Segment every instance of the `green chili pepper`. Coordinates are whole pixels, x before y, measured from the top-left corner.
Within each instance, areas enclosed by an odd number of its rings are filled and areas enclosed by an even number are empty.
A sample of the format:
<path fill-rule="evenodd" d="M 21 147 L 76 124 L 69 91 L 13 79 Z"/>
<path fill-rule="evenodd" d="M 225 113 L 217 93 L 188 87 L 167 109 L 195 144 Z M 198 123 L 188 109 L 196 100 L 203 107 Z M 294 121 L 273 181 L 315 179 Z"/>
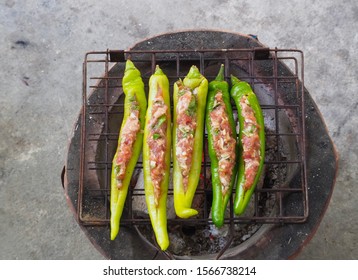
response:
<path fill-rule="evenodd" d="M 224 222 L 225 212 L 232 190 L 235 181 L 237 170 L 237 154 L 238 152 L 236 140 L 237 139 L 236 130 L 231 104 L 228 84 L 224 79 L 224 65 L 222 65 L 216 79 L 209 83 L 209 88 L 206 113 L 206 124 L 208 135 L 208 149 L 211 162 L 211 171 L 213 195 L 212 212 L 212 220 L 217 227 L 221 227 Z"/>
<path fill-rule="evenodd" d="M 158 66 L 154 74 L 150 77 L 149 84 L 148 109 L 147 109 L 144 133 L 143 150 L 143 164 L 146 202 L 151 222 L 156 238 L 158 244 L 162 250 L 166 250 L 169 245 L 169 239 L 167 229 L 167 218 L 166 214 L 167 200 L 167 194 L 169 183 L 171 152 L 171 120 L 170 107 L 169 84 L 168 78 Z"/>
<path fill-rule="evenodd" d="M 207 79 L 201 74 L 196 66 L 192 66 L 184 80 L 177 81 L 174 85 L 174 92 L 173 96 L 174 106 L 173 131 L 173 165 L 174 205 L 177 216 L 184 218 L 188 218 L 198 213 L 198 211 L 191 208 L 192 203 L 200 177 L 201 169 L 203 145 L 204 121 L 208 83 Z M 184 120 L 178 118 L 178 109 L 179 97 L 186 95 L 188 98 L 183 116 L 188 120 L 186 127 L 177 122 Z M 181 145 L 178 140 L 179 135 L 184 138 L 191 142 L 190 149 L 182 149 L 177 144 Z M 183 167 L 183 163 L 186 156 L 191 156 L 191 163 Z M 195 129 L 192 127 L 195 122 Z"/>
<path fill-rule="evenodd" d="M 231 95 L 235 102 L 238 112 L 238 119 L 240 127 L 239 134 L 239 147 L 240 151 L 239 160 L 239 168 L 237 178 L 236 192 L 234 204 L 234 212 L 238 215 L 244 213 L 260 177 L 262 172 L 265 154 L 265 143 L 264 120 L 261 108 L 256 96 L 248 83 L 240 80 L 232 75 L 231 78 L 232 86 L 231 91 Z M 251 148 L 243 143 L 251 141 Z M 254 118 L 249 117 L 254 115 Z"/>
<path fill-rule="evenodd" d="M 110 209 L 111 213 L 110 222 L 111 233 L 110 236 L 111 240 L 115 239 L 119 231 L 120 224 L 120 220 L 123 210 L 128 190 L 128 188 L 133 172 L 135 166 L 142 150 L 143 136 L 142 131 L 144 127 L 147 102 L 143 83 L 140 72 L 129 59 L 127 60 L 122 84 L 123 91 L 125 95 L 123 119 L 118 140 L 118 146 L 112 162 L 111 184 L 110 203 Z M 132 122 L 132 124 L 137 116 L 137 131 L 130 145 L 126 150 L 123 145 L 129 145 L 124 143 L 123 144 L 123 139 L 128 137 L 128 130 L 126 126 L 127 123 Z M 131 154 L 125 154 L 124 151 L 130 150 Z M 122 169 L 123 175 L 118 175 Z M 127 157 L 127 161 L 123 160 Z"/>

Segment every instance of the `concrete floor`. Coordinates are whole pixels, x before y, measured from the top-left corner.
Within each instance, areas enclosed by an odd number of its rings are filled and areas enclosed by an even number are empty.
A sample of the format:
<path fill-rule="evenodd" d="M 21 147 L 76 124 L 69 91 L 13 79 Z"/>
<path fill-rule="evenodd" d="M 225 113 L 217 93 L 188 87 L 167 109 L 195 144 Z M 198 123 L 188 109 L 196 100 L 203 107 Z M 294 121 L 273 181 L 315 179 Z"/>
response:
<path fill-rule="evenodd" d="M 207 0 L 193 1 L 104 1 L 0 0 L 0 55 L 1 59 L 0 84 L 0 259 L 103 259 L 81 231 L 67 206 L 60 182 L 60 173 L 65 161 L 68 140 L 72 133 L 72 128 L 81 107 L 81 68 L 84 55 L 87 51 L 126 48 L 143 38 L 174 30 L 205 28 L 210 29 L 221 29 L 248 34 L 257 34 L 261 42 L 270 47 L 302 49 L 305 55 L 305 85 L 321 111 L 340 156 L 338 176 L 333 196 L 325 216 L 314 238 L 299 255 L 299 259 L 358 259 L 358 213 L 357 208 L 358 194 L 356 190 L 358 178 L 355 165 L 358 161 L 357 131 L 358 81 L 358 3 L 354 0 L 338 1 L 326 0 L 264 1 L 255 0 L 239 1 L 230 0 L 222 1 Z"/>

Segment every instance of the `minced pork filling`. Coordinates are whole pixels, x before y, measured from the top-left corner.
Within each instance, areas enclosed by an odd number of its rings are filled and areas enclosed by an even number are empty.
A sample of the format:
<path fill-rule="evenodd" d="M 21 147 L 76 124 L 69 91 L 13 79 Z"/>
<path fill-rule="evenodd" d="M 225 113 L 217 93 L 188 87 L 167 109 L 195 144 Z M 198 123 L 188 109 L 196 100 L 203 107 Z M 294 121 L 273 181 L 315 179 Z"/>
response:
<path fill-rule="evenodd" d="M 243 96 L 240 101 L 240 103 L 242 110 L 241 114 L 244 118 L 244 126 L 242 132 L 242 136 L 243 156 L 245 168 L 245 180 L 243 188 L 246 190 L 250 189 L 255 179 L 257 172 L 259 168 L 260 160 L 260 150 L 259 127 L 253 110 L 250 106 L 247 97 Z"/>
<path fill-rule="evenodd" d="M 222 194 L 225 195 L 229 189 L 231 179 L 233 175 L 233 168 L 235 164 L 236 159 L 236 155 L 235 151 L 236 147 L 236 140 L 234 137 L 229 121 L 228 115 L 225 104 L 223 100 L 222 92 L 218 92 L 215 96 L 214 104 L 213 109 L 210 113 L 211 126 L 213 131 L 213 140 L 215 153 L 218 160 L 218 171 L 220 180 L 222 187 Z"/>
<path fill-rule="evenodd" d="M 194 144 L 195 131 L 197 126 L 196 119 L 196 97 L 191 90 L 185 90 L 180 91 L 176 110 L 177 117 L 176 121 L 177 127 L 176 135 L 177 139 L 176 150 L 176 157 L 182 174 L 184 191 L 187 191 L 188 185 L 189 175 L 192 163 Z"/>
<path fill-rule="evenodd" d="M 116 169 L 117 173 L 116 177 L 118 190 L 122 187 L 123 180 L 124 180 L 127 167 L 129 161 L 132 155 L 133 146 L 136 139 L 137 135 L 140 130 L 139 111 L 139 106 L 134 96 L 130 108 L 130 114 L 125 123 L 122 130 L 120 135 L 121 139 L 119 145 L 117 153 L 116 164 Z"/>
<path fill-rule="evenodd" d="M 151 178 L 154 188 L 154 194 L 155 204 L 158 205 L 161 192 L 160 191 L 160 185 L 163 179 L 164 175 L 164 170 L 166 170 L 165 155 L 167 148 L 167 142 L 166 133 L 168 122 L 167 124 L 167 120 L 168 106 L 164 103 L 163 93 L 161 88 L 159 88 L 156 96 L 153 102 L 151 114 L 152 116 L 149 123 L 149 130 L 147 139 L 147 143 L 149 148 L 150 174 Z"/>

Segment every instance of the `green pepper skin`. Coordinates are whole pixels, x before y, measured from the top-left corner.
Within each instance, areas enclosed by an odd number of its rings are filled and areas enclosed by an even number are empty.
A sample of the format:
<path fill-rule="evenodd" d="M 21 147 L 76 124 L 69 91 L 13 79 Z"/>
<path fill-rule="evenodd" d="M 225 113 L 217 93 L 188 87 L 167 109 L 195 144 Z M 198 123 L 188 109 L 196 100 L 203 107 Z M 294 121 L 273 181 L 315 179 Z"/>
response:
<path fill-rule="evenodd" d="M 200 73 L 198 68 L 193 64 L 183 81 L 179 80 L 174 85 L 174 91 L 173 98 L 174 106 L 173 129 L 173 168 L 174 204 L 176 215 L 181 218 L 187 218 L 199 214 L 196 209 L 191 208 L 192 203 L 200 177 L 201 169 L 203 146 L 204 124 L 205 111 L 208 87 L 208 80 Z M 176 154 L 177 132 L 177 122 L 176 109 L 178 101 L 180 87 L 186 87 L 192 91 L 196 97 L 197 106 L 196 109 L 196 122 L 197 124 L 194 137 L 194 146 L 192 158 L 192 162 L 189 175 L 187 190 L 184 190 L 183 179 L 179 165 L 179 164 L 175 156 Z"/>
<path fill-rule="evenodd" d="M 126 170 L 125 177 L 122 183 L 122 187 L 118 190 L 116 176 L 117 178 L 116 161 L 118 148 L 114 156 L 112 163 L 111 182 L 110 205 L 110 210 L 111 214 L 110 219 L 110 230 L 111 228 L 110 236 L 111 240 L 115 239 L 119 231 L 120 225 L 120 218 L 121 218 L 131 178 L 136 164 L 142 150 L 143 136 L 142 131 L 144 127 L 147 102 L 143 83 L 140 72 L 129 59 L 127 60 L 122 84 L 123 91 L 125 95 L 124 106 L 124 114 L 118 141 L 118 147 L 121 141 L 122 135 L 122 130 L 130 114 L 130 113 L 134 96 L 139 106 L 139 118 L 141 131 L 137 135 L 136 139 L 133 145 L 133 149 L 132 156 L 128 163 Z"/>
<path fill-rule="evenodd" d="M 210 82 L 208 96 L 206 114 L 206 126 L 208 134 L 208 149 L 211 162 L 211 171 L 213 195 L 212 210 L 212 218 L 213 222 L 217 227 L 221 227 L 224 222 L 226 208 L 235 182 L 237 170 L 237 164 L 234 165 L 228 191 L 223 196 L 222 190 L 222 186 L 219 175 L 219 167 L 218 165 L 219 161 L 216 153 L 214 147 L 213 135 L 216 133 L 212 127 L 210 114 L 214 108 L 215 101 L 215 97 L 218 92 L 221 92 L 225 106 L 226 111 L 233 136 L 235 140 L 237 139 L 236 128 L 231 105 L 228 83 L 224 79 L 224 65 L 222 65 L 216 79 Z M 238 154 L 238 148 L 236 143 L 235 157 L 237 160 Z"/>
<path fill-rule="evenodd" d="M 168 79 L 158 65 L 154 74 L 150 77 L 149 84 L 148 106 L 146 116 L 146 120 L 144 132 L 143 151 L 143 165 L 145 188 L 145 192 L 146 202 L 151 222 L 156 238 L 157 243 L 163 251 L 167 249 L 169 245 L 169 239 L 167 229 L 167 216 L 166 212 L 167 202 L 167 195 L 169 183 L 171 152 L 171 121 L 170 106 L 169 83 Z M 150 127 L 150 122 L 152 111 L 153 101 L 159 90 L 162 90 L 163 94 L 164 103 L 168 106 L 168 110 L 166 116 L 167 127 L 166 132 L 166 137 L 167 149 L 165 153 L 165 161 L 166 167 L 163 171 L 164 176 L 160 185 L 160 197 L 157 205 L 155 204 L 154 187 L 151 179 L 149 155 L 150 150 L 147 143 Z"/>
<path fill-rule="evenodd" d="M 238 112 L 238 119 L 240 127 L 239 136 L 239 148 L 240 152 L 239 159 L 239 167 L 238 171 L 236 189 L 236 193 L 234 203 L 234 211 L 236 215 L 240 215 L 244 213 L 261 175 L 263 167 L 265 155 L 265 143 L 264 120 L 261 108 L 258 101 L 256 96 L 253 91 L 250 85 L 246 81 L 241 81 L 237 78 L 231 75 L 231 80 L 232 86 L 231 91 L 231 95 L 235 102 Z M 259 167 L 256 174 L 254 181 L 251 187 L 246 192 L 243 188 L 245 181 L 245 169 L 244 160 L 242 156 L 242 144 L 241 140 L 243 136 L 242 128 L 244 127 L 244 119 L 241 113 L 240 98 L 245 95 L 246 95 L 248 101 L 251 108 L 253 109 L 257 123 L 258 123 L 260 146 L 260 160 Z"/>

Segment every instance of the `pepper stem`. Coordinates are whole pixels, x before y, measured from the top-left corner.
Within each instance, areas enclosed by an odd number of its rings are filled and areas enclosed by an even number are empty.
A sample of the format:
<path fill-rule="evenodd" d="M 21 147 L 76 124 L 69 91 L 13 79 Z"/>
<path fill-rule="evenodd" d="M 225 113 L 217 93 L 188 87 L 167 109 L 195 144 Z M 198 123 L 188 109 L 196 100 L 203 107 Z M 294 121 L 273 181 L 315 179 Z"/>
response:
<path fill-rule="evenodd" d="M 160 65 L 156 65 L 155 71 L 154 75 L 163 75 L 164 74 L 162 70 L 159 66 Z"/>
<path fill-rule="evenodd" d="M 136 69 L 136 68 L 131 60 L 128 59 L 126 62 L 125 69 L 125 71 L 133 70 Z"/>
<path fill-rule="evenodd" d="M 224 81 L 224 73 L 225 67 L 224 69 L 224 64 L 221 64 L 221 66 L 217 76 L 216 75 L 215 81 Z"/>
<path fill-rule="evenodd" d="M 189 71 L 186 77 L 189 79 L 200 79 L 202 77 L 200 72 L 198 68 L 194 65 L 193 64 Z"/>
<path fill-rule="evenodd" d="M 241 82 L 242 81 L 233 75 L 231 75 L 231 81 L 232 85 L 233 85 L 237 84 Z"/>

